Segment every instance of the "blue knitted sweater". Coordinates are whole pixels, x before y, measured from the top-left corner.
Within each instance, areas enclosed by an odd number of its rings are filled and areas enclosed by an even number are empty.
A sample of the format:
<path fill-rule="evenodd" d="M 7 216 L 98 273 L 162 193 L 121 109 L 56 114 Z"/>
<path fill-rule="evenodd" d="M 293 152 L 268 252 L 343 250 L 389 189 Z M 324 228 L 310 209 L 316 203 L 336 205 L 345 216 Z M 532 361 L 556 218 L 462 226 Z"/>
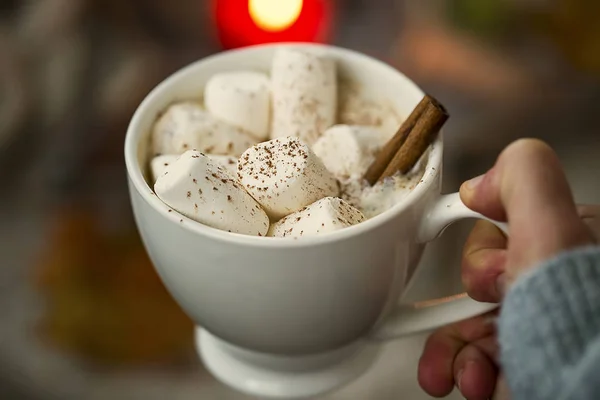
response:
<path fill-rule="evenodd" d="M 501 352 L 500 359 L 513 400 L 583 400 L 600 399 L 600 247 L 588 247 L 564 253 L 548 261 L 519 280 L 508 293 L 503 304 L 498 323 L 498 335 Z"/>

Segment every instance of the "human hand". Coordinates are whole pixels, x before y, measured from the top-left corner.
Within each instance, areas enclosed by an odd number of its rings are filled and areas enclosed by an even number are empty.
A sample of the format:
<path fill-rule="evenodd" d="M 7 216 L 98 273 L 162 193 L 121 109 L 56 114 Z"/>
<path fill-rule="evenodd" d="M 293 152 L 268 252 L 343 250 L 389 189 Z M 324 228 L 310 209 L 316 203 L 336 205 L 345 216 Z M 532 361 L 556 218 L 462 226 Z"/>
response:
<path fill-rule="evenodd" d="M 588 206 L 576 207 L 566 178 L 555 153 L 543 142 L 527 139 L 514 142 L 502 152 L 493 168 L 484 175 L 465 183 L 461 188 L 461 198 L 468 207 L 492 219 L 509 222 L 509 240 L 497 228 L 487 221 L 479 221 L 471 232 L 463 251 L 462 280 L 470 296 L 476 300 L 490 302 L 499 302 L 508 287 L 524 273 L 544 261 L 564 251 L 596 242 L 590 226 L 600 228 L 600 206 Z M 489 399 L 493 394 L 499 371 L 496 361 L 497 347 L 494 328 L 494 314 L 487 314 L 441 328 L 431 335 L 426 344 L 419 366 L 419 381 L 424 390 L 433 396 L 444 396 L 450 393 L 456 384 L 468 400 Z M 588 225 L 581 220 L 585 216 Z"/>

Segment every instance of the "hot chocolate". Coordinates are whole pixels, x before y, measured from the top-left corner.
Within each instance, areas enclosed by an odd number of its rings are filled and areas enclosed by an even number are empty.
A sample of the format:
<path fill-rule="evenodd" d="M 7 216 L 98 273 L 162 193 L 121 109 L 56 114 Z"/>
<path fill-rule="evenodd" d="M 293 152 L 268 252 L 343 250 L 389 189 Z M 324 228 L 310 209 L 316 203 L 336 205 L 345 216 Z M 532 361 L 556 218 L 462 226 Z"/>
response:
<path fill-rule="evenodd" d="M 157 120 L 152 131 L 152 150 L 155 157 L 149 162 L 157 196 L 176 211 L 196 221 L 221 230 L 252 235 L 296 238 L 326 233 L 354 225 L 385 211 L 401 201 L 419 183 L 424 171 L 424 163 L 418 163 L 406 174 L 399 173 L 372 185 L 364 180 L 365 173 L 385 144 L 394 134 L 402 121 L 385 99 L 373 99 L 350 82 L 338 81 L 335 64 L 327 55 L 290 48 L 281 48 L 274 57 L 270 76 L 258 71 L 238 71 L 215 74 L 205 85 L 204 102 L 191 100 L 171 104 Z"/>

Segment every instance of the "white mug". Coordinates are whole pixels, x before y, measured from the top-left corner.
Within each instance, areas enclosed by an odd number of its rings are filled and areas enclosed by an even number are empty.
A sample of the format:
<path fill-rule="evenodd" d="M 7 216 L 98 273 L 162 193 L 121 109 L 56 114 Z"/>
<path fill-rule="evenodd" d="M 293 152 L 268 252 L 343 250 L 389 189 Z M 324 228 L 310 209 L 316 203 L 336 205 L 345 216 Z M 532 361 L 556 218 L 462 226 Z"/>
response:
<path fill-rule="evenodd" d="M 230 70 L 250 69 L 268 71 L 275 51 L 282 43 L 240 49 L 217 54 L 191 64 L 165 80 L 148 95 L 136 111 L 128 129 L 125 144 L 125 156 L 134 215 L 145 246 L 155 267 L 171 294 L 197 325 L 197 340 L 199 352 L 209 370 L 223 382 L 252 395 L 275 398 L 304 398 L 324 393 L 351 381 L 365 371 L 375 359 L 378 346 L 369 343 L 431 329 L 491 310 L 497 305 L 476 302 L 464 295 L 417 305 L 398 305 L 398 300 L 411 280 L 427 242 L 435 238 L 450 224 L 460 218 L 484 218 L 465 207 L 457 194 L 440 196 L 443 143 L 441 134 L 433 144 L 423 179 L 406 198 L 389 210 L 360 224 L 335 232 L 299 240 L 238 235 L 205 226 L 173 211 L 156 197 L 146 177 L 149 134 L 157 115 L 173 101 L 201 97 L 205 83 L 215 73 Z M 337 47 L 308 44 L 284 44 L 325 52 L 337 62 L 339 74 L 392 103 L 398 113 L 406 117 L 425 94 L 412 82 L 392 67 L 365 55 Z"/>

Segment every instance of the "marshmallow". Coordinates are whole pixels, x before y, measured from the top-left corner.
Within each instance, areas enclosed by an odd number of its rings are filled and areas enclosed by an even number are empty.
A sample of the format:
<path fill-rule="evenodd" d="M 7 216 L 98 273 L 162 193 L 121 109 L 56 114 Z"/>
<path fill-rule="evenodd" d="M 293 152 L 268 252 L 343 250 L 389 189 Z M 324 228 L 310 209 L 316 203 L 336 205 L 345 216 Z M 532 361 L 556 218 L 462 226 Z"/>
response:
<path fill-rule="evenodd" d="M 215 117 L 238 128 L 245 130 L 261 141 L 266 140 L 269 134 L 270 112 L 270 81 L 268 76 L 262 73 L 247 71 L 249 72 L 227 72 L 219 73 L 211 77 L 205 86 L 204 99 L 206 109 Z"/>
<path fill-rule="evenodd" d="M 258 201 L 269 216 L 276 220 L 316 201 L 327 196 L 338 196 L 339 188 L 336 178 L 326 168 L 318 157 L 311 151 L 309 147 L 297 138 L 287 137 L 273 140 L 259 144 L 249 149 L 243 154 L 238 162 L 238 179 L 250 194 Z"/>
<path fill-rule="evenodd" d="M 292 48 L 284 48 L 277 51 L 273 59 L 271 75 L 272 83 L 273 114 L 271 134 L 271 138 L 290 136 L 296 136 L 311 146 L 324 131 L 335 123 L 337 110 L 337 80 L 334 60 Z"/>
<path fill-rule="evenodd" d="M 364 87 L 360 86 L 357 83 L 345 81 L 338 85 L 338 93 L 339 99 L 337 121 L 341 124 L 367 126 L 376 127 L 381 135 L 380 139 L 384 144 L 396 133 L 403 120 L 397 112 L 393 104 L 389 101 L 379 98 L 375 93 L 366 91 Z"/>
<path fill-rule="evenodd" d="M 154 182 L 165 172 L 167 167 L 178 159 L 179 155 L 166 154 L 168 155 L 160 155 L 153 158 L 150 163 L 150 170 L 153 181 Z"/>
<path fill-rule="evenodd" d="M 312 148 L 315 153 L 323 162 L 327 169 L 331 172 L 339 179 L 345 180 L 351 177 L 360 177 L 364 174 L 375 159 L 376 153 L 380 150 L 381 146 L 380 140 L 381 134 L 376 128 L 365 126 L 335 125 L 324 132 L 322 136 L 316 141 Z"/>
<path fill-rule="evenodd" d="M 208 157 L 216 163 L 221 166 L 235 179 L 237 176 L 237 168 L 238 160 L 236 157 L 219 155 L 210 155 L 209 153 Z"/>
<path fill-rule="evenodd" d="M 169 165 L 163 175 L 159 177 L 154 186 L 156 195 L 165 203 L 182 214 L 194 220 L 217 229 L 243 234 L 263 236 L 269 231 L 269 220 L 266 214 L 252 197 L 230 175 L 223 167 L 209 157 L 198 151 L 190 150 L 181 155 L 175 162 Z"/>
<path fill-rule="evenodd" d="M 365 216 L 358 210 L 340 198 L 332 197 L 326 197 L 306 207 L 301 210 L 287 216 L 272 225 L 267 236 L 280 237 L 291 237 L 296 238 L 316 235 L 336 231 L 359 223 L 365 220 Z"/>
<path fill-rule="evenodd" d="M 179 154 L 192 149 L 211 154 L 238 156 L 258 141 L 239 129 L 217 119 L 202 108 L 200 104 L 192 102 L 183 102 L 171 105 L 158 119 L 152 130 L 152 146 L 155 154 Z"/>

